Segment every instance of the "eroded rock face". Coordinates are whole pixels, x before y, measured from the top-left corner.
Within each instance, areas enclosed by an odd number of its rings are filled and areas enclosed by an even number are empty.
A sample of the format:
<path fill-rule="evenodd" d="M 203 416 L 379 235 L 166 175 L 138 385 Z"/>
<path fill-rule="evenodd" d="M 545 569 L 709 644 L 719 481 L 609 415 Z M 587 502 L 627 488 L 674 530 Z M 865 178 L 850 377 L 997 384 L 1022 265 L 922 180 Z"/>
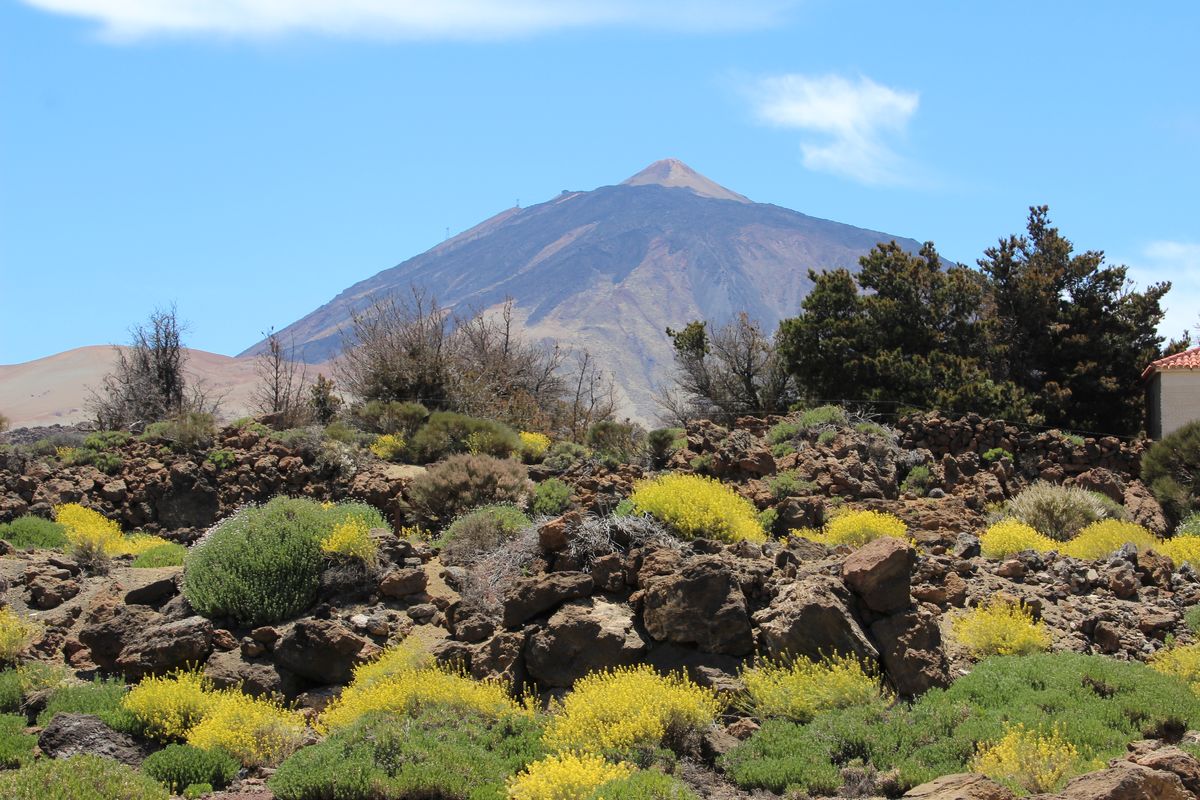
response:
<path fill-rule="evenodd" d="M 137 742 L 131 737 L 112 729 L 97 716 L 82 714 L 60 713 L 55 715 L 39 736 L 38 746 L 46 756 L 58 759 L 87 754 L 110 758 L 130 766 L 139 767 L 150 751 L 148 747 Z"/>
<path fill-rule="evenodd" d="M 301 690 L 301 682 L 296 675 L 265 658 L 247 658 L 237 650 L 213 652 L 204 666 L 204 672 L 218 689 L 239 687 L 244 693 L 256 696 L 279 694 L 290 697 L 294 696 Z"/>
<path fill-rule="evenodd" d="M 878 644 L 885 673 L 898 694 L 912 696 L 920 694 L 932 688 L 948 686 L 951 681 L 949 666 L 943 649 L 937 618 L 927 610 L 921 609 L 902 613 L 876 621 L 870 628 L 872 636 Z"/>
<path fill-rule="evenodd" d="M 159 675 L 205 661 L 213 649 L 213 627 L 210 621 L 196 615 L 178 620 L 170 620 L 146 606 L 105 603 L 93 609 L 79 634 L 79 640 L 90 649 L 92 660 L 104 671 L 122 674 L 129 680 L 138 680 L 148 675 Z"/>
<path fill-rule="evenodd" d="M 633 612 L 627 605 L 592 597 L 565 603 L 549 620 L 545 626 L 530 636 L 525 649 L 526 667 L 529 677 L 548 687 L 567 687 L 589 672 L 599 669 L 636 663 L 646 653 L 649 643 L 637 629 Z"/>
<path fill-rule="evenodd" d="M 707 652 L 740 655 L 749 654 L 753 648 L 753 638 L 746 600 L 732 571 L 719 555 L 698 556 L 683 562 L 681 569 L 673 574 L 655 576 L 648 579 L 643 597 L 643 621 L 647 631 L 655 640 L 694 645 Z"/>
<path fill-rule="evenodd" d="M 1195 795 L 1185 789 L 1179 777 L 1171 772 L 1153 769 L 1129 762 L 1118 762 L 1115 766 L 1075 778 L 1054 798 L 1064 800 L 1194 800 Z"/>
<path fill-rule="evenodd" d="M 791 655 L 819 659 L 823 656 L 836 653 L 874 661 L 879 658 L 879 653 L 864 632 L 852 613 L 850 593 L 840 580 L 827 575 L 814 575 L 785 587 L 768 607 L 753 615 L 760 650 L 772 656 Z"/>
<path fill-rule="evenodd" d="M 594 586 L 591 574 L 579 572 L 559 572 L 518 580 L 504 598 L 502 617 L 503 625 L 510 628 L 518 626 L 530 619 L 553 609 L 565 601 L 590 595 Z"/>
<path fill-rule="evenodd" d="M 920 800 L 1014 800 L 1015 796 L 1010 790 L 981 775 L 970 773 L 943 776 L 913 788 L 903 795 L 904 798 L 920 798 Z"/>

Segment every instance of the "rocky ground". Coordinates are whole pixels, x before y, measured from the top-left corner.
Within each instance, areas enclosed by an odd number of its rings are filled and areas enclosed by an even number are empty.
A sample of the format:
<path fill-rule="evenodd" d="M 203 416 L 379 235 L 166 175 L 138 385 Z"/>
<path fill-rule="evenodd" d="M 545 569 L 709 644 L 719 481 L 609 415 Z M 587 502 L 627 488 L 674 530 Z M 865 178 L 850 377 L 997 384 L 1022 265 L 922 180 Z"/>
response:
<path fill-rule="evenodd" d="M 1107 438 L 1078 444 L 1052 433 L 1029 434 L 986 420 L 906 420 L 892 445 L 852 430 L 802 440 L 793 452 L 773 452 L 765 436 L 773 421 L 747 421 L 732 432 L 704 422 L 687 430 L 687 448 L 671 457 L 672 468 L 703 470 L 737 486 L 758 508 L 777 510 L 777 530 L 820 525 L 833 509 L 845 506 L 892 511 L 908 523 L 913 542 L 882 538 L 856 550 L 831 549 L 796 536 L 762 545 L 696 541 L 682 547 L 657 545 L 580 549 L 575 536 L 587 512 L 612 507 L 647 470 L 576 465 L 563 476 L 574 488 L 580 508 L 541 524 L 526 573 L 489 593 L 467 567 L 443 565 L 434 547 L 376 530 L 382 558 L 376 569 L 342 564 L 325 570 L 319 602 L 305 617 L 251 630 L 196 615 L 180 593 L 181 568 L 135 569 L 120 560 L 107 575 L 90 575 L 61 553 L 11 551 L 0 558 L 0 587 L 5 602 L 38 615 L 48 629 L 36 657 L 68 664 L 82 676 L 108 671 L 136 678 L 199 663 L 216 684 L 281 695 L 315 713 L 350 679 L 351 670 L 397 638 L 419 636 L 442 661 L 458 663 L 476 677 L 500 677 L 551 698 L 593 669 L 644 662 L 666 669 L 684 669 L 700 684 L 736 692 L 740 666 L 755 653 L 809 655 L 848 652 L 879 664 L 885 681 L 902 698 L 946 685 L 972 664 L 947 633 L 959 610 L 1002 596 L 1023 600 L 1047 624 L 1055 649 L 1143 661 L 1171 639 L 1192 641 L 1183 612 L 1200 601 L 1200 576 L 1156 554 L 1129 549 L 1097 563 L 1033 552 L 1000 561 L 981 557 L 978 537 L 988 509 L 1039 478 L 1094 488 L 1123 504 L 1129 517 L 1161 533 L 1167 526 L 1161 510 L 1135 476 L 1141 446 Z M 226 429 L 214 446 L 231 450 L 235 463 L 223 469 L 196 454 L 175 454 L 139 441 L 124 446 L 122 469 L 109 476 L 90 467 L 57 468 L 12 454 L 0 459 L 0 520 L 66 502 L 84 502 L 123 523 L 186 541 L 241 505 L 283 492 L 333 499 L 352 497 L 378 505 L 398 525 L 407 521 L 406 484 L 420 468 L 370 461 L 342 471 L 259 433 Z M 1200 796 L 1200 761 L 1162 742 L 1136 744 L 1127 759 L 1070 783 L 1061 798 L 1176 798 Z M 688 780 L 706 797 L 748 797 L 711 770 L 712 759 L 752 733 L 753 722 L 733 718 L 709 735 Z M 926 798 L 1006 798 L 1007 791 L 977 776 L 950 776 L 907 795 Z M 930 466 L 933 489 L 924 497 L 902 492 L 898 477 L 915 463 Z M 251 775 L 219 798 L 269 798 L 261 775 Z M 769 481 L 784 470 L 804 477 L 803 491 L 780 498 Z M 43 750 L 74 746 L 87 731 L 43 731 Z M 979 454 L 999 446 L 1013 454 L 989 464 Z"/>

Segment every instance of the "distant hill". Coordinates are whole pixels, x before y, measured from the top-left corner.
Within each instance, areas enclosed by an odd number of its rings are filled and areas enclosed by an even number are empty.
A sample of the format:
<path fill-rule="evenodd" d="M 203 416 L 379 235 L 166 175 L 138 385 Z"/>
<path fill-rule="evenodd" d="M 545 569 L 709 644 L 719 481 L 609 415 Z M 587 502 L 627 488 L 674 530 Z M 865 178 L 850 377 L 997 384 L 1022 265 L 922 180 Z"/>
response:
<path fill-rule="evenodd" d="M 756 203 L 708 179 L 675 159 L 656 162 L 619 185 L 566 193 L 533 207 L 509 209 L 424 253 L 351 286 L 330 301 L 281 331 L 307 362 L 323 362 L 335 356 L 343 343 L 339 331 L 356 311 L 391 293 L 422 287 L 447 306 L 488 310 L 511 297 L 528 334 L 588 349 L 615 375 L 627 401 L 626 412 L 647 422 L 655 416 L 654 387 L 669 379 L 672 364 L 670 343 L 664 329 L 699 318 L 722 323 L 743 309 L 772 331 L 781 318 L 794 314 L 810 287 L 808 269 L 857 268 L 858 259 L 880 241 L 896 240 L 905 248 L 918 249 L 917 241 L 809 216 L 774 205 Z M 261 342 L 241 355 L 260 352 Z"/>
<path fill-rule="evenodd" d="M 115 360 L 115 350 L 109 344 L 72 349 L 48 357 L 14 365 L 0 365 L 0 412 L 10 419 L 12 427 L 27 427 L 57 424 L 67 425 L 84 421 L 90 418 L 85 408 L 89 387 L 99 387 L 105 375 L 112 370 Z M 194 349 L 187 351 L 186 371 L 192 379 L 201 379 L 218 395 L 225 395 L 221 411 L 224 418 L 231 419 L 249 413 L 255 381 L 254 360 L 235 358 Z"/>

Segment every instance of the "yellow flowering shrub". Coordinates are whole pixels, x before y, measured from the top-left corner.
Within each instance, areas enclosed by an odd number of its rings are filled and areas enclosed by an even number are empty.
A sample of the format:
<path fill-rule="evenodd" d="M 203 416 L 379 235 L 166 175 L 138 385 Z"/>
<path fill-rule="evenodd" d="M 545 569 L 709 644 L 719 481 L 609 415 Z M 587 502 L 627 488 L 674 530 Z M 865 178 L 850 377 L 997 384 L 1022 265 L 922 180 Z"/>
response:
<path fill-rule="evenodd" d="M 344 521 L 334 525 L 332 529 L 322 540 L 320 545 L 323 552 L 358 558 L 372 566 L 376 563 L 378 554 L 378 544 L 370 535 L 369 525 L 363 519 L 349 515 Z"/>
<path fill-rule="evenodd" d="M 508 686 L 500 681 L 488 680 L 475 680 L 464 674 L 439 666 L 415 669 L 401 668 L 390 674 L 383 674 L 383 669 L 356 674 L 355 679 L 319 717 L 318 730 L 326 732 L 346 727 L 370 711 L 387 711 L 404 714 L 417 714 L 423 707 L 436 706 L 471 711 L 493 719 L 516 713 L 526 713 L 526 709 L 511 698 Z"/>
<path fill-rule="evenodd" d="M 755 507 L 729 487 L 714 479 L 695 475 L 667 474 L 637 483 L 630 498 L 635 511 L 648 514 L 671 526 L 685 538 L 710 538 L 728 542 L 742 541 L 763 542 L 768 537 L 759 521 Z"/>
<path fill-rule="evenodd" d="M 1071 777 L 1093 766 L 1084 763 L 1076 747 L 1064 737 L 1057 727 L 1046 733 L 1028 729 L 1019 724 L 1007 728 L 1004 736 L 997 741 L 980 749 L 969 764 L 970 771 L 984 775 L 1017 791 L 1032 793 L 1044 793 L 1056 791 Z"/>
<path fill-rule="evenodd" d="M 1058 547 L 1058 543 L 1042 534 L 1026 523 L 1014 518 L 1008 518 L 991 525 L 980 538 L 982 554 L 989 558 L 999 559 L 1025 551 L 1047 552 Z"/>
<path fill-rule="evenodd" d="M 409 638 L 384 649 L 379 656 L 368 662 L 354 667 L 352 685 L 360 687 L 366 686 L 401 673 L 432 667 L 433 661 L 432 656 L 418 643 Z"/>
<path fill-rule="evenodd" d="M 1184 562 L 1189 562 L 1195 567 L 1200 567 L 1200 535 L 1178 535 L 1159 543 L 1154 547 L 1161 553 L 1171 558 L 1176 566 L 1181 566 Z"/>
<path fill-rule="evenodd" d="M 64 527 L 70 549 L 75 553 L 91 553 L 110 557 L 121 555 L 139 555 L 151 549 L 171 543 L 162 537 L 141 533 L 123 534 L 118 523 L 93 510 L 76 503 L 58 505 L 54 510 L 55 520 Z"/>
<path fill-rule="evenodd" d="M 1184 646 L 1171 646 L 1158 651 L 1149 660 L 1149 665 L 1158 672 L 1177 677 L 1188 683 L 1194 691 L 1200 694 L 1200 644 L 1193 644 Z"/>
<path fill-rule="evenodd" d="M 213 709 L 218 698 L 209 680 L 199 672 L 181 670 L 163 677 L 149 676 L 129 690 L 122 699 L 122 706 L 131 713 L 148 737 L 164 741 L 184 739 L 192 728 Z"/>
<path fill-rule="evenodd" d="M 1158 546 L 1158 541 L 1150 531 L 1143 527 L 1134 523 L 1113 519 L 1107 519 L 1092 523 L 1083 528 L 1060 549 L 1065 555 L 1084 560 L 1093 560 L 1105 558 L 1127 544 L 1134 544 L 1141 552 Z"/>
<path fill-rule="evenodd" d="M 636 770 L 633 766 L 623 763 L 614 764 L 597 755 L 568 752 L 560 755 L 551 755 L 530 764 L 526 769 L 509 779 L 507 796 L 509 800 L 587 800 L 593 796 L 594 791 L 607 783 L 629 777 Z"/>
<path fill-rule="evenodd" d="M 874 511 L 855 511 L 851 510 L 837 515 L 827 523 L 821 532 L 808 529 L 793 531 L 793 534 L 832 547 L 843 545 L 857 547 L 882 537 L 889 537 L 907 540 L 907 527 L 903 521 L 891 514 Z"/>
<path fill-rule="evenodd" d="M 125 536 L 123 542 L 119 545 L 120 553 L 136 556 L 142 555 L 148 551 L 161 546 L 173 544 L 168 540 L 158 536 L 139 532 L 135 532 Z"/>
<path fill-rule="evenodd" d="M 1050 644 L 1050 636 L 1043 622 L 1034 622 L 1031 611 L 1025 604 L 1001 599 L 984 606 L 980 606 L 965 613 L 954 620 L 952 629 L 955 639 L 977 658 L 995 655 L 1023 655 L 1046 650 Z"/>
<path fill-rule="evenodd" d="M 303 718 L 299 713 L 285 709 L 275 701 L 248 696 L 235 689 L 215 693 L 210 707 L 199 722 L 188 731 L 185 739 L 189 745 L 208 750 L 219 748 L 227 752 L 247 767 L 276 766 L 303 743 L 306 725 Z"/>
<path fill-rule="evenodd" d="M 521 456 L 527 463 L 540 462 L 545 456 L 551 445 L 551 440 L 549 436 L 536 432 L 521 431 L 519 435 Z"/>
<path fill-rule="evenodd" d="M 551 751 L 608 752 L 660 746 L 667 734 L 708 727 L 723 707 L 716 693 L 692 682 L 682 674 L 660 675 L 647 664 L 592 673 L 577 682 L 572 690 L 558 706 L 546 730 L 544 741 Z"/>
<path fill-rule="evenodd" d="M 22 653 L 41 636 L 43 628 L 40 623 L 22 616 L 10 606 L 0 607 L 0 663 L 15 664 L 19 659 Z"/>
<path fill-rule="evenodd" d="M 370 451 L 379 458 L 388 461 L 397 461 L 403 456 L 407 443 L 403 435 L 392 433 L 377 436 L 369 447 Z"/>
<path fill-rule="evenodd" d="M 817 661 L 802 657 L 789 661 L 763 659 L 743 671 L 742 678 L 749 697 L 749 705 L 759 718 L 783 718 L 804 723 L 821 711 L 869 704 L 883 698 L 883 693 L 877 675 L 855 658 L 835 656 Z"/>

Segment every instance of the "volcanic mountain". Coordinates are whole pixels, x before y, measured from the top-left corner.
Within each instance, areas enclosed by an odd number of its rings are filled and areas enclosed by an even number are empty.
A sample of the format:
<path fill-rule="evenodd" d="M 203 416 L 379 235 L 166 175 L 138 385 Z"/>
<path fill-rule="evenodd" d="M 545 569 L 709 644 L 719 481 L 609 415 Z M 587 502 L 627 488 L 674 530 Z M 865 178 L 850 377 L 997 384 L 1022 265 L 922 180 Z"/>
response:
<path fill-rule="evenodd" d="M 672 375 L 672 350 L 665 330 L 698 318 L 721 324 L 744 309 L 771 333 L 780 319 L 796 313 L 810 286 L 808 269 L 857 268 L 858 259 L 878 243 L 893 240 L 915 252 L 917 241 L 817 218 L 773 205 L 754 202 L 706 178 L 676 159 L 657 161 L 620 184 L 587 191 L 566 191 L 545 203 L 505 211 L 419 255 L 349 287 L 332 300 L 281 331 L 306 362 L 323 362 L 336 355 L 344 340 L 340 334 L 353 313 L 390 294 L 420 287 L 446 307 L 487 310 L 511 298 L 528 335 L 588 350 L 614 375 L 625 397 L 628 414 L 647 423 L 655 418 L 654 390 Z M 261 341 L 242 355 L 259 352 Z"/>

